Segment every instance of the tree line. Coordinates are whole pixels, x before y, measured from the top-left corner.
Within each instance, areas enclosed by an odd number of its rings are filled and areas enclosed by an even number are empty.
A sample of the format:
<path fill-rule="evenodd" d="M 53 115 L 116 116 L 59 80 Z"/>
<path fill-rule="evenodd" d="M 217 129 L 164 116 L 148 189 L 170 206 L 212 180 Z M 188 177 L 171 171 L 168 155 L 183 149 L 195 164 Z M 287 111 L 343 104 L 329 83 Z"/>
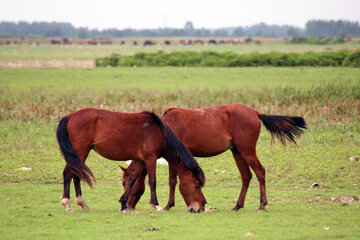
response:
<path fill-rule="evenodd" d="M 288 25 L 269 25 L 265 23 L 261 23 L 250 26 L 240 27 L 242 26 L 213 29 L 199 28 L 195 28 L 192 22 L 188 21 L 183 28 L 171 28 L 141 29 L 139 30 L 130 28 L 126 29 L 119 29 L 113 28 L 101 30 L 84 27 L 75 28 L 71 23 L 55 22 L 30 22 L 21 21 L 17 23 L 4 21 L 0 22 L 0 37 L 5 38 L 13 37 L 38 38 L 49 38 L 53 37 L 70 38 L 90 38 L 113 37 L 119 38 L 126 37 L 217 37 L 279 37 L 283 38 L 288 37 L 306 36 L 323 37 L 334 37 L 338 36 L 345 37 L 353 37 L 360 36 L 360 26 L 358 22 L 341 20 L 335 21 L 311 20 L 306 23 L 305 29 Z"/>

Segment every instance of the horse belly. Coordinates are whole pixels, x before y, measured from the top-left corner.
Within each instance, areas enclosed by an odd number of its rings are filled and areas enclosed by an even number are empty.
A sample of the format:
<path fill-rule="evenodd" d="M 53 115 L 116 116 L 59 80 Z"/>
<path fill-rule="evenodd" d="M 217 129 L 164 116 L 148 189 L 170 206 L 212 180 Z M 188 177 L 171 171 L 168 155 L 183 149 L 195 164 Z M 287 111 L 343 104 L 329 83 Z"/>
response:
<path fill-rule="evenodd" d="M 115 146 L 103 145 L 99 144 L 101 145 L 97 145 L 93 146 L 93 150 L 103 157 L 111 160 L 122 161 L 124 161 L 134 159 L 138 159 L 139 157 L 137 153 L 130 150 L 129 148 L 125 149 L 120 146 L 114 147 Z"/>
<path fill-rule="evenodd" d="M 97 142 L 93 145 L 93 149 L 99 154 L 104 157 L 113 160 L 121 161 L 132 160 L 141 160 L 143 161 L 150 156 L 156 155 L 160 153 L 162 149 L 161 146 L 161 142 L 156 138 L 152 137 L 135 139 L 130 136 L 126 138 L 120 136 L 110 139 L 108 139 L 101 142 Z"/>
<path fill-rule="evenodd" d="M 231 139 L 225 136 L 210 136 L 208 137 L 204 135 L 197 135 L 196 137 L 190 138 L 184 141 L 184 143 L 188 148 L 194 156 L 201 157 L 208 157 L 217 155 L 222 153 L 229 149 L 232 145 L 231 143 Z M 200 138 L 199 137 L 199 136 L 204 136 Z"/>

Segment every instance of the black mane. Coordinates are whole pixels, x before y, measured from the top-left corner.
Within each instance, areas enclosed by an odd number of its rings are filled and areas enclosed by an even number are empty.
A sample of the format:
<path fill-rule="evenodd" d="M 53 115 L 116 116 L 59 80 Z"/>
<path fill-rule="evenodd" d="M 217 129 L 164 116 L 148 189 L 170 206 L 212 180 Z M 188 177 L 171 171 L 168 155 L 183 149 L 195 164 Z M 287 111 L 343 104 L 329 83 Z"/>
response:
<path fill-rule="evenodd" d="M 148 114 L 149 114 L 160 127 L 163 133 L 165 138 L 167 141 L 167 149 L 171 151 L 176 154 L 177 159 L 179 159 L 186 167 L 187 168 L 192 171 L 192 172 L 199 181 L 201 186 L 202 187 L 205 183 L 205 176 L 201 168 L 197 162 L 189 151 L 183 144 L 179 139 L 173 132 L 167 124 L 163 122 L 159 116 L 158 116 L 153 112 L 144 111 L 143 113 Z M 172 109 L 168 109 L 169 111 L 175 108 L 170 108 Z"/>

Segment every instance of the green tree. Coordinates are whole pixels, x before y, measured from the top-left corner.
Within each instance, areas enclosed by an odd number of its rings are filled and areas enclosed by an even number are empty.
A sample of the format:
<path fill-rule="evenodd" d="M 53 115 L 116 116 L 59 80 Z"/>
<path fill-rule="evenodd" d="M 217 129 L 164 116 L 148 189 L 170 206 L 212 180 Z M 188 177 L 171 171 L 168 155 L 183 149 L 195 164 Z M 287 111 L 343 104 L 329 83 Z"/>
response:
<path fill-rule="evenodd" d="M 82 39 L 87 38 L 89 37 L 89 32 L 87 28 L 81 27 L 80 27 L 77 32 L 77 37 L 80 38 L 84 38 Z"/>
<path fill-rule="evenodd" d="M 244 36 L 245 34 L 244 29 L 241 27 L 236 27 L 233 32 L 232 35 L 233 37 L 237 37 Z"/>
<path fill-rule="evenodd" d="M 225 29 L 217 29 L 213 32 L 213 36 L 216 37 L 228 37 L 229 35 L 228 31 Z"/>
<path fill-rule="evenodd" d="M 187 35 L 192 36 L 194 32 L 194 27 L 192 22 L 190 21 L 188 21 L 185 23 L 184 30 L 186 34 Z"/>

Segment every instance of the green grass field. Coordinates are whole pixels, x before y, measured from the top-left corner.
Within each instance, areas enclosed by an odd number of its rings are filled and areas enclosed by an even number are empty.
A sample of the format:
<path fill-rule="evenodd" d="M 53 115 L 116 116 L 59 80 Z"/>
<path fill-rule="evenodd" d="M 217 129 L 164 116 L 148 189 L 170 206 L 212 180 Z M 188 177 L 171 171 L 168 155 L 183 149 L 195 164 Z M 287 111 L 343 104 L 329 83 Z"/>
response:
<path fill-rule="evenodd" d="M 360 162 L 350 162 L 348 158 L 360 155 L 360 70 L 356 68 L 273 68 L 269 67 L 247 68 L 121 68 L 77 69 L 14 69 L 0 68 L 0 216 L 0 239 L 58 239 L 75 237 L 82 239 L 227 239 L 360 239 L 360 184 Z M 253 177 L 247 197 L 245 209 L 234 212 L 230 210 L 235 205 L 242 183 L 230 151 L 212 158 L 197 158 L 208 179 L 203 191 L 211 208 L 207 213 L 189 214 L 180 193 L 176 192 L 176 207 L 168 212 L 158 213 L 151 209 L 148 204 L 150 196 L 148 186 L 136 210 L 123 215 L 119 211 L 120 206 L 117 202 L 122 192 L 120 163 L 106 160 L 92 151 L 86 163 L 93 171 L 97 180 L 94 190 L 83 185 L 83 197 L 93 212 L 84 212 L 72 202 L 75 213 L 66 213 L 60 203 L 62 192 L 62 171 L 64 164 L 57 145 L 55 134 L 58 117 L 84 107 L 96 107 L 129 112 L 154 109 L 158 115 L 169 106 L 195 108 L 235 102 L 244 103 L 260 111 L 270 114 L 302 115 L 310 126 L 296 146 L 290 144 L 285 148 L 278 142 L 272 145 L 269 132 L 262 128 L 257 148 L 259 158 L 266 169 L 267 188 L 269 204 L 265 213 L 256 213 L 259 203 L 259 192 L 257 178 Z M 157 190 L 160 204 L 165 207 L 168 197 L 167 166 L 158 165 L 157 174 L 158 185 Z M 342 195 L 352 197 L 354 202 L 337 202 L 331 199 Z M 315 182 L 320 184 L 320 188 L 310 187 Z M 29 167 L 31 171 L 19 171 L 23 167 Z M 71 185 L 71 196 L 74 200 L 74 191 Z"/>
<path fill-rule="evenodd" d="M 294 68 L 278 67 L 218 68 L 164 67 L 144 67 L 142 68 L 121 67 L 109 69 L 107 68 L 87 69 L 20 69 L 0 68 L 0 73 L 2 77 L 0 84 L 1 90 L 6 89 L 16 94 L 17 93 L 38 90 L 42 90 L 45 95 L 48 91 L 69 92 L 103 89 L 107 91 L 111 89 L 123 90 L 124 89 L 133 89 L 152 90 L 160 92 L 179 90 L 177 89 L 187 90 L 196 88 L 200 90 L 208 89 L 213 90 L 224 88 L 234 89 L 235 88 L 250 89 L 254 90 L 264 88 L 289 87 L 300 89 L 307 89 L 315 85 L 336 84 L 358 84 L 360 80 L 359 69 L 355 68 L 309 67 L 292 67 Z"/>
<path fill-rule="evenodd" d="M 272 51 L 289 52 L 327 51 L 334 51 L 342 49 L 350 49 L 354 50 L 360 48 L 360 44 L 356 43 L 320 45 L 294 44 L 279 43 L 271 44 L 263 44 L 261 47 L 252 43 L 244 45 L 200 45 L 182 46 L 184 45 L 170 46 L 160 45 L 143 47 L 143 46 L 122 45 L 116 44 L 108 46 L 92 46 L 82 45 L 60 46 L 53 46 L 46 44 L 38 46 L 20 45 L 0 46 L 0 60 L 53 60 L 51 59 L 62 60 L 72 59 L 79 60 L 92 60 L 98 57 L 107 57 L 113 53 L 117 53 L 123 55 L 132 55 L 138 52 L 153 52 L 162 51 L 166 52 L 187 51 L 209 51 L 228 52 L 243 53 L 258 52 L 263 53 Z"/>

